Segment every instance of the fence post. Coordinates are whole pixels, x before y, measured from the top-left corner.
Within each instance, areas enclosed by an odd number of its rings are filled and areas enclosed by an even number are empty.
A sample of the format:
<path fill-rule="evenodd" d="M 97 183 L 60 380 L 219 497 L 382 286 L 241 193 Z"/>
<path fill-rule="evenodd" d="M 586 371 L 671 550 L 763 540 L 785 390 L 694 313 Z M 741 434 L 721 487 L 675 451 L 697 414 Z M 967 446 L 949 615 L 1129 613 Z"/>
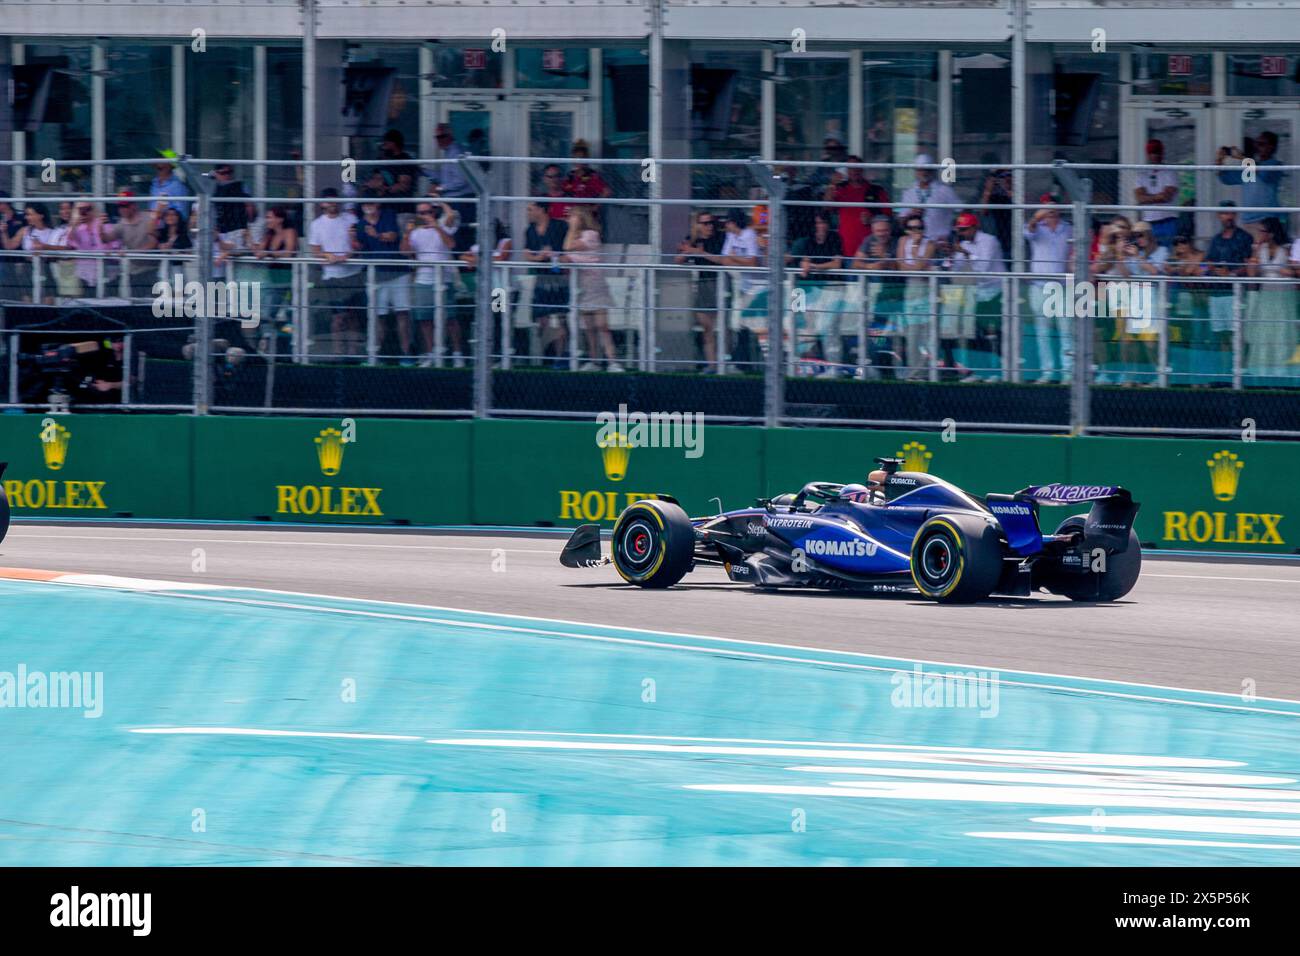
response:
<path fill-rule="evenodd" d="M 751 174 L 767 195 L 769 225 L 767 260 L 768 282 L 767 323 L 768 353 L 766 357 L 764 397 L 764 423 L 767 428 L 779 426 L 784 410 L 783 318 L 785 310 L 784 293 L 786 229 L 783 205 L 787 188 L 786 180 L 776 172 L 773 166 L 753 158 L 750 163 Z"/>
<path fill-rule="evenodd" d="M 495 238 L 491 209 L 491 193 L 487 164 L 467 155 L 459 159 L 459 164 L 476 195 L 477 240 L 478 250 L 476 271 L 474 339 L 472 379 L 472 404 L 474 417 L 488 417 L 491 410 L 491 372 L 490 368 L 492 333 L 492 273 Z"/>
<path fill-rule="evenodd" d="M 1085 313 L 1074 316 L 1074 350 L 1070 404 L 1071 434 L 1085 434 L 1090 425 L 1090 379 L 1093 356 L 1093 317 Z M 1055 173 L 1072 201 L 1074 249 L 1073 282 L 1089 281 L 1088 237 L 1089 233 L 1088 207 L 1092 194 L 1092 181 L 1063 166 L 1063 161 L 1057 160 Z M 1072 286 L 1063 290 L 1070 303 L 1076 302 L 1075 290 Z"/>
<path fill-rule="evenodd" d="M 196 196 L 197 217 L 197 267 L 198 279 L 204 291 L 202 307 L 198 309 L 195 321 L 195 340 L 193 380 L 193 393 L 194 413 L 198 415 L 208 415 L 211 392 L 212 368 L 211 342 L 212 338 L 212 317 L 206 312 L 207 290 L 212 279 L 214 227 L 211 198 L 215 185 L 210 177 L 199 172 L 187 155 L 176 161 L 186 175 L 186 183 Z"/>

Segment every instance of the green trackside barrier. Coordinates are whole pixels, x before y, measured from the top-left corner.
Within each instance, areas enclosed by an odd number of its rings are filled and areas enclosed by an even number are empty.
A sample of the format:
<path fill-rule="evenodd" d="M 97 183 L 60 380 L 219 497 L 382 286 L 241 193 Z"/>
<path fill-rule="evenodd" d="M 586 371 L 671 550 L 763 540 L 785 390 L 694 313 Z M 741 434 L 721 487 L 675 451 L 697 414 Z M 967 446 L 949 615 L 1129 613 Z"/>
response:
<path fill-rule="evenodd" d="M 215 417 L 194 418 L 194 517 L 218 519 L 359 523 L 465 524 L 470 516 L 468 469 L 472 423 L 465 421 L 417 421 L 374 419 L 256 419 Z"/>
<path fill-rule="evenodd" d="M 78 415 L 0 414 L 0 460 L 9 462 L 3 481 L 14 516 L 98 517 L 102 518 L 126 516 L 155 518 L 189 516 L 193 513 L 191 466 L 192 458 L 192 428 L 190 419 L 173 415 Z"/>
<path fill-rule="evenodd" d="M 1085 437 L 1069 441 L 1072 482 L 1083 484 L 1118 482 L 1131 489 L 1142 506 L 1134 526 L 1144 546 L 1171 549 L 1295 553 L 1300 546 L 1300 443 L 1178 439 L 1144 439 Z"/>
<path fill-rule="evenodd" d="M 1146 547 L 1297 554 L 1300 537 L 1300 443 L 978 434 L 924 432 L 705 426 L 700 456 L 688 448 L 598 441 L 601 431 L 595 421 L 573 422 L 197 417 L 161 415 L 0 415 L 0 459 L 10 462 L 4 481 L 14 515 L 251 520 L 358 523 L 475 524 L 570 527 L 593 521 L 608 527 L 627 504 L 643 496 L 673 494 L 692 515 L 737 508 L 763 496 L 798 490 L 807 480 L 864 481 L 876 457 L 903 457 L 906 469 L 935 473 L 977 494 L 1048 483 L 1123 484 L 1142 502 L 1135 529 Z M 1043 528 L 1050 531 L 1076 508 L 1043 508 Z"/>
<path fill-rule="evenodd" d="M 571 527 L 594 521 L 609 526 L 629 502 L 662 493 L 676 497 L 690 514 L 705 514 L 717 510 L 709 498 L 720 496 L 725 509 L 747 506 L 761 493 L 764 434 L 762 428 L 705 425 L 701 456 L 688 457 L 689 449 L 678 447 L 622 447 L 613 442 L 598 446 L 599 429 L 594 421 L 573 423 L 485 420 L 474 422 L 472 473 L 474 523 L 486 524 L 515 524 Z"/>

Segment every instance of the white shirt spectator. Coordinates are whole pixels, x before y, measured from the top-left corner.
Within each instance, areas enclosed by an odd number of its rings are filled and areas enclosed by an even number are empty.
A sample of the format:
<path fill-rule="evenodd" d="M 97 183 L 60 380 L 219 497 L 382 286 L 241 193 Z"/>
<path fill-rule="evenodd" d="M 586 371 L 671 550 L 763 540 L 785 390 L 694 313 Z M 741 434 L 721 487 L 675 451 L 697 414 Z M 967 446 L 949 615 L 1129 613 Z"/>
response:
<path fill-rule="evenodd" d="M 412 230 L 408 237 L 410 247 L 416 251 L 417 260 L 423 262 L 448 262 L 452 260 L 452 248 L 435 229 L 426 227 Z M 420 285 L 435 285 L 437 270 L 434 266 L 423 266 L 416 269 L 415 282 Z M 443 270 L 444 280 L 450 279 L 452 270 Z M 456 229 L 443 228 L 454 237 Z"/>
<path fill-rule="evenodd" d="M 1044 220 L 1031 227 L 1028 223 L 1024 228 L 1024 235 L 1029 243 L 1031 255 L 1029 272 L 1037 274 L 1063 273 L 1068 271 L 1070 246 L 1073 234 L 1071 225 L 1060 219 L 1055 230 L 1049 228 Z"/>
<path fill-rule="evenodd" d="M 921 203 L 943 203 L 958 204 L 963 202 L 952 187 L 936 179 L 923 188 L 918 184 L 913 184 L 904 191 L 899 207 L 904 210 L 919 208 Z M 958 211 L 954 208 L 923 208 L 922 213 L 925 225 L 925 237 L 937 241 L 947 239 Z"/>
<path fill-rule="evenodd" d="M 1297 238 L 1293 244 L 1290 251 L 1290 260 L 1293 265 L 1300 267 L 1300 238 Z"/>
<path fill-rule="evenodd" d="M 320 248 L 322 252 L 334 254 L 347 254 L 353 252 L 351 228 L 358 221 L 352 213 L 342 212 L 333 217 L 322 214 L 311 223 L 308 235 L 308 245 Z M 362 272 L 362 266 L 348 262 L 324 264 L 322 272 L 323 279 L 347 278 Z"/>
<path fill-rule="evenodd" d="M 1158 195 L 1170 186 L 1175 187 L 1175 194 L 1168 204 L 1173 205 L 1177 201 L 1179 181 L 1177 173 L 1172 169 L 1147 170 L 1137 174 L 1132 188 L 1143 187 L 1149 195 Z M 1177 217 L 1177 212 L 1173 210 L 1142 208 L 1140 215 L 1143 221 L 1154 222 Z M 1130 190 L 1130 196 L 1134 191 Z"/>
<path fill-rule="evenodd" d="M 976 273 L 999 272 L 1004 270 L 1003 252 L 1000 244 L 996 237 L 983 231 L 977 231 L 972 239 L 959 242 L 961 250 L 966 254 L 954 254 L 952 258 L 952 271 L 957 272 Z M 997 276 L 980 282 L 976 291 L 976 296 L 979 301 L 988 301 L 1001 293 L 1002 279 Z"/>
<path fill-rule="evenodd" d="M 55 227 L 41 229 L 29 229 L 23 237 L 22 246 L 23 250 L 31 252 L 34 248 L 34 242 L 38 241 L 46 245 L 63 245 L 66 238 L 66 230 Z"/>
<path fill-rule="evenodd" d="M 760 252 L 757 234 L 753 228 L 745 228 L 738 232 L 727 232 L 720 255 L 724 257 L 731 256 L 760 258 Z M 747 294 L 753 291 L 762 284 L 762 277 L 756 273 L 744 273 L 740 281 L 740 292 Z"/>

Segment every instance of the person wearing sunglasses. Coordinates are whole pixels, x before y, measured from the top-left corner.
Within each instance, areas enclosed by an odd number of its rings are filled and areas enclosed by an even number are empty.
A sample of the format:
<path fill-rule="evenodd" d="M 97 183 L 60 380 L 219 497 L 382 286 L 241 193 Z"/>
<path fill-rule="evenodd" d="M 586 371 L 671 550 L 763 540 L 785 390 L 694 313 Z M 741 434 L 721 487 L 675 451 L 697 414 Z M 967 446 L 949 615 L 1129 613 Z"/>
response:
<path fill-rule="evenodd" d="M 704 267 L 717 263 L 726 240 L 725 232 L 719 226 L 716 216 L 709 211 L 696 214 L 690 233 L 679 245 L 675 263 L 696 267 L 693 307 L 697 325 L 697 350 L 704 362 L 703 372 L 716 366 L 717 356 L 716 326 L 718 307 L 718 271 Z"/>

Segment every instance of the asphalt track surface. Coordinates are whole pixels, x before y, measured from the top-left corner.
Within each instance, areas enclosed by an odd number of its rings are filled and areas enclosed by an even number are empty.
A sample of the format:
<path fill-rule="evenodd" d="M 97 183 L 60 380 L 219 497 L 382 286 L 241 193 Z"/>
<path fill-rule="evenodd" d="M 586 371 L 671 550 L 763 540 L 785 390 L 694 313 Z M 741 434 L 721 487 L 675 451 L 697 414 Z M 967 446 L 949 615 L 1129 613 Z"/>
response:
<path fill-rule="evenodd" d="M 611 567 L 578 571 L 558 565 L 563 535 L 341 531 L 219 526 L 131 526 L 16 522 L 0 548 L 0 566 L 219 584 L 408 603 L 867 653 L 881 656 L 1113 680 L 1236 694 L 1248 688 L 1261 697 L 1300 701 L 1300 562 L 1234 563 L 1147 559 L 1139 584 L 1123 601 L 1107 605 L 1079 604 L 1046 595 L 967 606 L 940 606 L 911 595 L 868 596 L 796 591 L 769 593 L 730 583 L 719 569 L 701 569 L 667 592 L 626 587 Z"/>

